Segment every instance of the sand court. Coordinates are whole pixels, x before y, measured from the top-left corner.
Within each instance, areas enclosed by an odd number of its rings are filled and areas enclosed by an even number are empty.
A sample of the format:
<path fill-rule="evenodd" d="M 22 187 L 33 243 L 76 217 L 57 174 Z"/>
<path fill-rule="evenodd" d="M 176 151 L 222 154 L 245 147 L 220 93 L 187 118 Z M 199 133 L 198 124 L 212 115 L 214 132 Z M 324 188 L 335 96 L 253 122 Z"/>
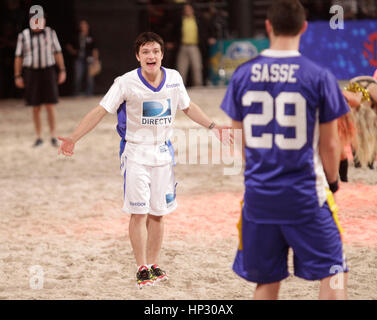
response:
<path fill-rule="evenodd" d="M 35 138 L 30 108 L 25 108 L 21 100 L 2 100 L 0 104 L 0 147 L 2 152 L 0 171 L 0 299 L 232 299 L 251 299 L 255 285 L 245 281 L 234 274 L 231 267 L 238 243 L 237 225 L 243 192 L 243 173 L 223 176 L 224 168 L 232 166 L 224 164 L 177 164 L 175 172 L 178 183 L 177 192 L 178 209 L 166 218 L 165 236 L 160 262 L 171 278 L 168 282 L 138 291 L 135 287 L 135 263 L 128 236 L 128 216 L 122 212 L 123 180 L 119 173 L 119 138 L 115 130 L 116 117 L 108 114 L 96 129 L 78 143 L 73 157 L 67 158 L 57 155 L 57 150 L 49 142 L 46 114 L 42 109 L 44 144 L 38 148 L 31 148 Z M 351 164 L 349 171 L 349 183 L 342 183 L 337 196 L 340 223 L 344 229 L 345 250 L 350 268 L 348 289 L 350 299 L 377 299 L 377 171 L 366 168 L 355 169 Z M 71 133 L 83 116 L 100 101 L 101 97 L 88 98 L 62 98 L 57 108 L 58 134 L 63 136 Z M 224 88 L 189 89 L 189 95 L 217 122 L 230 123 L 219 107 L 225 92 Z M 282 283 L 279 299 L 316 299 L 319 283 L 305 281 L 292 276 Z M 176 120 L 176 128 L 184 132 L 197 127 L 180 111 Z"/>

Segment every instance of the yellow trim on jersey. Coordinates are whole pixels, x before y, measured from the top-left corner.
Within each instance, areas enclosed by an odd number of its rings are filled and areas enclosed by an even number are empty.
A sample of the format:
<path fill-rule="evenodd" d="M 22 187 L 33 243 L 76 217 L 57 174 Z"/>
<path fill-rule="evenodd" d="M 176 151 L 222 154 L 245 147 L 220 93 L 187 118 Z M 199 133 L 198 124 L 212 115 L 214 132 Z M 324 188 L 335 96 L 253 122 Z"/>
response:
<path fill-rule="evenodd" d="M 343 236 L 342 235 L 344 231 L 342 227 L 340 225 L 338 217 L 338 207 L 335 201 L 333 194 L 330 190 L 326 188 L 326 196 L 328 205 L 332 214 L 334 220 L 337 226 L 341 236 Z"/>
<path fill-rule="evenodd" d="M 238 222 L 237 225 L 238 232 L 239 242 L 238 250 L 243 250 L 242 243 L 242 215 L 243 201 L 244 203 L 243 199 L 240 203 L 241 209 L 240 217 Z"/>

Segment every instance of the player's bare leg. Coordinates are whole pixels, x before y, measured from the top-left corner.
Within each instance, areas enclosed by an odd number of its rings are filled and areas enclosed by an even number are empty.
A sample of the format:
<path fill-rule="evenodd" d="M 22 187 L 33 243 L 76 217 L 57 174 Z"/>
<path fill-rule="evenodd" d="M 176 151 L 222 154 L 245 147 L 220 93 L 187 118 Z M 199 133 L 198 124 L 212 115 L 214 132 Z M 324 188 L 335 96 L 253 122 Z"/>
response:
<path fill-rule="evenodd" d="M 158 263 L 158 260 L 162 244 L 164 229 L 164 220 L 162 216 L 158 216 L 148 215 L 147 222 L 148 237 L 147 240 L 147 264 L 154 264 Z"/>
<path fill-rule="evenodd" d="M 280 282 L 273 282 L 275 283 L 263 284 L 257 284 L 257 286 L 254 293 L 254 300 L 277 300 L 280 287 Z"/>
<path fill-rule="evenodd" d="M 146 223 L 147 215 L 143 214 L 132 214 L 130 219 L 129 226 L 129 234 L 131 243 L 136 261 L 137 266 L 146 265 L 147 261 L 146 252 L 147 236 L 147 232 Z"/>
<path fill-rule="evenodd" d="M 51 141 L 54 146 L 57 146 L 56 133 L 56 122 L 55 109 L 55 105 L 53 104 L 46 104 L 46 106 L 48 122 L 50 130 Z"/>
<path fill-rule="evenodd" d="M 348 273 L 336 273 L 335 275 L 325 278 L 321 280 L 320 285 L 319 300 L 347 300 L 347 293 L 346 289 L 347 287 Z"/>
<path fill-rule="evenodd" d="M 41 117 L 40 115 L 41 107 L 40 105 L 38 106 L 34 106 L 33 109 L 33 118 L 36 134 L 38 139 L 42 138 L 41 137 Z"/>
<path fill-rule="evenodd" d="M 138 288 L 141 289 L 146 286 L 150 286 L 153 285 L 153 280 L 149 269 L 146 264 L 146 254 L 147 232 L 146 223 L 147 215 L 143 214 L 132 214 L 130 219 L 129 228 L 129 232 L 131 243 L 136 261 L 138 267 L 136 277 L 136 283 Z"/>
<path fill-rule="evenodd" d="M 55 137 L 56 135 L 56 124 L 55 109 L 55 105 L 51 104 L 46 104 L 45 107 L 46 105 L 47 114 L 51 137 Z"/>
<path fill-rule="evenodd" d="M 159 255 L 161 250 L 162 243 L 164 230 L 164 220 L 163 216 L 158 216 L 148 215 L 147 224 L 148 235 L 147 242 L 147 262 L 150 266 L 150 270 L 152 278 L 155 283 L 157 282 L 164 281 L 168 280 L 168 277 L 165 271 L 160 268 L 158 264 Z"/>

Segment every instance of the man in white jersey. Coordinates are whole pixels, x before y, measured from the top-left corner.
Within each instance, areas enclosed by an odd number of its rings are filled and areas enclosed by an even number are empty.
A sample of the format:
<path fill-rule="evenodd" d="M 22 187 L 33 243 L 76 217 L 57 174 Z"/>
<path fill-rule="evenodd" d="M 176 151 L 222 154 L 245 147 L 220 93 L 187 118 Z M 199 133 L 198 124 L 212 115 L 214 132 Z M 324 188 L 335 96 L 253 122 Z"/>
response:
<path fill-rule="evenodd" d="M 71 157 L 76 142 L 96 126 L 107 113 L 117 114 L 118 118 L 117 130 L 122 139 L 120 152 L 122 173 L 124 177 L 124 203 L 123 210 L 131 215 L 129 226 L 129 234 L 137 265 L 137 286 L 141 288 L 157 281 L 167 280 L 167 274 L 157 265 L 163 237 L 164 223 L 163 216 L 173 211 L 177 206 L 175 198 L 175 182 L 173 170 L 174 154 L 170 141 L 173 131 L 172 125 L 178 108 L 182 111 L 193 121 L 209 129 L 218 129 L 220 139 L 222 139 L 221 130 L 229 127 L 219 126 L 209 119 L 199 107 L 191 101 L 187 93 L 180 75 L 177 71 L 161 67 L 164 49 L 164 43 L 161 37 L 151 32 L 144 32 L 138 36 L 135 42 L 135 50 L 136 58 L 140 63 L 140 67 L 117 78 L 98 106 L 87 114 L 70 137 L 58 137 L 62 142 L 58 152 Z"/>

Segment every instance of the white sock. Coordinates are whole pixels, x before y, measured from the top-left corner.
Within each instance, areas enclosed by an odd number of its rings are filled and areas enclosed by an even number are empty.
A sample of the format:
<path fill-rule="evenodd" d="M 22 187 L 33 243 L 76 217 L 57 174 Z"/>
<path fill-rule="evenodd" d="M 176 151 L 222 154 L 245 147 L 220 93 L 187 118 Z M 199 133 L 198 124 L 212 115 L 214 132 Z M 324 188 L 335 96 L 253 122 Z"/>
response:
<path fill-rule="evenodd" d="M 145 264 L 137 266 L 137 270 L 138 272 L 140 268 L 144 266 L 148 266 L 146 265 Z M 150 267 L 148 267 L 148 268 L 149 268 Z"/>

